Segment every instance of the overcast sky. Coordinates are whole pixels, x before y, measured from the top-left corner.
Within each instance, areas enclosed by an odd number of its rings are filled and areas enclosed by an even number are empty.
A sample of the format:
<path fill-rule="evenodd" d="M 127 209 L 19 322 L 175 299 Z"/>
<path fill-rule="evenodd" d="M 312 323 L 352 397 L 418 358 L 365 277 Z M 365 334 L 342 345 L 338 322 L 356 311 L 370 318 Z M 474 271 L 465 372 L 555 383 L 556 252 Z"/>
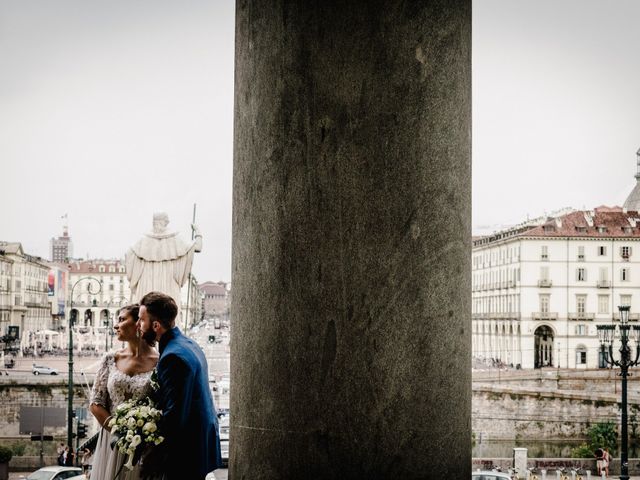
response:
<path fill-rule="evenodd" d="M 193 270 L 199 281 L 231 279 L 231 213 L 234 2 L 219 0 L 95 0 L 0 0 L 0 240 L 21 241 L 28 253 L 48 257 L 49 238 L 62 232 L 61 216 L 66 213 L 77 256 L 120 257 L 150 226 L 153 211 L 168 211 L 172 227 L 188 238 L 193 205 L 197 202 L 197 221 L 204 235 L 204 251 L 196 257 Z M 475 232 L 485 232 L 568 206 L 577 208 L 621 204 L 635 183 L 635 153 L 640 146 L 640 2 L 636 0 L 599 1 L 575 0 L 482 0 L 474 2 L 473 41 L 473 223 Z"/>
<path fill-rule="evenodd" d="M 621 205 L 635 184 L 636 154 L 640 144 L 640 1 L 635 0 L 480 0 L 474 2 L 473 39 L 473 223 L 475 232 L 492 230 L 565 207 L 591 208 L 601 205 Z"/>

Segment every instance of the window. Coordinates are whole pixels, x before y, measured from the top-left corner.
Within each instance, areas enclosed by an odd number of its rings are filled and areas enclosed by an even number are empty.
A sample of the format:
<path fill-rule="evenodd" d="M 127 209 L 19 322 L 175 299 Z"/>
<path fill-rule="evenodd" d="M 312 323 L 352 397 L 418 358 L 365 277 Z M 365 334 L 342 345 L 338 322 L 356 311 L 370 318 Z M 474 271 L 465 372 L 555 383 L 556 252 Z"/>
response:
<path fill-rule="evenodd" d="M 580 261 L 584 260 L 585 256 L 584 253 L 584 246 L 578 246 L 578 254 L 577 256 L 579 261 Z"/>
<path fill-rule="evenodd" d="M 585 346 L 581 345 L 576 348 L 576 365 L 586 365 L 587 361 L 587 351 Z"/>
<path fill-rule="evenodd" d="M 598 295 L 598 313 L 601 314 L 609 314 L 609 295 Z"/>
<path fill-rule="evenodd" d="M 586 281 L 586 269 L 584 268 L 578 268 L 576 272 L 576 280 L 579 281 Z"/>
<path fill-rule="evenodd" d="M 540 312 L 543 313 L 549 313 L 550 294 L 542 294 L 540 295 L 539 296 L 539 300 Z"/>
<path fill-rule="evenodd" d="M 576 310 L 578 314 L 584 314 L 586 310 L 586 295 L 580 294 L 581 295 L 576 295 Z"/>
<path fill-rule="evenodd" d="M 542 246 L 541 247 L 541 260 L 548 260 L 548 246 L 544 245 Z"/>
<path fill-rule="evenodd" d="M 598 256 L 606 256 L 606 246 L 598 246 L 597 248 L 597 252 Z"/>
<path fill-rule="evenodd" d="M 620 295 L 620 305 L 623 306 L 631 306 L 631 295 L 627 294 L 623 294 L 625 295 Z"/>
<path fill-rule="evenodd" d="M 621 257 L 624 259 L 628 259 L 631 255 L 631 247 L 629 246 L 622 246 L 621 249 Z"/>
<path fill-rule="evenodd" d="M 541 267 L 540 268 L 540 280 L 547 281 L 549 278 L 549 268 L 545 266 Z"/>
<path fill-rule="evenodd" d="M 99 271 L 100 273 L 104 273 L 105 272 L 105 268 L 104 265 L 100 265 L 99 267 Z"/>
<path fill-rule="evenodd" d="M 577 324 L 575 330 L 575 334 L 583 336 L 587 334 L 587 330 L 586 325 L 582 324 Z"/>
<path fill-rule="evenodd" d="M 629 281 L 630 279 L 630 269 L 628 268 L 623 268 L 620 270 L 621 276 L 620 274 L 621 280 L 622 281 Z"/>
<path fill-rule="evenodd" d="M 607 281 L 608 279 L 608 268 L 606 267 L 600 267 L 599 270 L 599 280 L 603 282 Z"/>

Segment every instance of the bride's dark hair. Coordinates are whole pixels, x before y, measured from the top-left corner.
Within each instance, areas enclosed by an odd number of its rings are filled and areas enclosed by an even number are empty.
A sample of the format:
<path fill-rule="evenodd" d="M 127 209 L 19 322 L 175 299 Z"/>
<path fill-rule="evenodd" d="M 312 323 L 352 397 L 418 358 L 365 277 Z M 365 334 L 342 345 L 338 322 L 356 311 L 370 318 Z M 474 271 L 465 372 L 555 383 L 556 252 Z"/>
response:
<path fill-rule="evenodd" d="M 137 303 L 133 304 L 130 304 L 125 306 L 120 309 L 120 313 L 128 314 L 131 315 L 132 319 L 135 321 L 137 321 L 139 317 L 139 311 L 140 305 Z"/>

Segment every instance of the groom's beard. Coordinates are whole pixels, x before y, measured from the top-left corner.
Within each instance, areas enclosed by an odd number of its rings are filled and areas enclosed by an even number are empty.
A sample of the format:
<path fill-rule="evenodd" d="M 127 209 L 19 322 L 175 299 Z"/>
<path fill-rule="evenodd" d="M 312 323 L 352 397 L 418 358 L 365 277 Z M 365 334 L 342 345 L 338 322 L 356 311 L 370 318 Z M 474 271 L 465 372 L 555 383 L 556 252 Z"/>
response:
<path fill-rule="evenodd" d="M 149 346 L 154 347 L 156 343 L 156 336 L 154 331 L 153 330 L 149 330 L 145 332 L 142 332 L 142 337 L 146 342 Z"/>

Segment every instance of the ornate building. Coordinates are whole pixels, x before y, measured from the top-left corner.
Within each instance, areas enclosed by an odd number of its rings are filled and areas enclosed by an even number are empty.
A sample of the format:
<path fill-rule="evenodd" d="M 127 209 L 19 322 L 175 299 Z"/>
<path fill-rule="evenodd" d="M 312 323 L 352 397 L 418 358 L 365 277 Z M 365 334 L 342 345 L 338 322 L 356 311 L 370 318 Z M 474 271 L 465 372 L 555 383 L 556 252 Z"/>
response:
<path fill-rule="evenodd" d="M 204 296 L 203 304 L 204 308 L 204 318 L 211 318 L 224 316 L 228 316 L 229 306 L 229 294 L 227 284 L 224 282 L 216 282 L 208 281 L 201 284 L 200 287 Z"/>
<path fill-rule="evenodd" d="M 75 260 L 69 263 L 69 281 L 67 290 L 68 300 L 66 305 L 67 317 L 74 319 L 75 331 L 79 348 L 101 349 L 106 347 L 111 348 L 113 341 L 113 326 L 120 308 L 129 303 L 130 292 L 123 261 L 116 259 L 96 259 L 94 260 Z"/>
<path fill-rule="evenodd" d="M 49 266 L 43 259 L 25 253 L 20 242 L 0 242 L 0 335 L 15 334 L 23 347 L 35 343 L 38 332 L 42 332 L 51 328 L 51 307 L 48 297 L 48 289 L 47 282 L 49 270 Z"/>
<path fill-rule="evenodd" d="M 590 211 L 572 211 L 554 217 L 544 218 L 473 240 L 472 273 L 472 312 L 473 350 L 475 359 L 490 359 L 525 368 L 535 368 L 548 366 L 564 368 L 594 368 L 603 366 L 595 324 L 611 322 L 617 318 L 617 305 L 631 305 L 631 321 L 640 319 L 640 213 L 618 207 L 609 208 L 603 206 Z"/>
<path fill-rule="evenodd" d="M 63 235 L 56 238 L 51 238 L 50 243 L 50 258 L 52 262 L 61 263 L 67 263 L 73 256 L 73 243 L 68 233 L 68 227 L 65 223 L 63 227 Z"/>

